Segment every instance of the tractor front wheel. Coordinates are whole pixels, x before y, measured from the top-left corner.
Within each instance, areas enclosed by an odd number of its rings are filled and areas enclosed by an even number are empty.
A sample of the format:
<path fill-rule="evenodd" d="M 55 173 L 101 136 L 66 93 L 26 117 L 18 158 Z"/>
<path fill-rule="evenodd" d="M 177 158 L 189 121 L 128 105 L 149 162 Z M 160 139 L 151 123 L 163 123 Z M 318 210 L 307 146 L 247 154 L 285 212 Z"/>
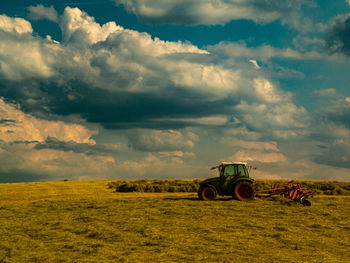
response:
<path fill-rule="evenodd" d="M 233 193 L 233 197 L 241 201 L 250 200 L 254 198 L 254 190 L 251 183 L 243 181 L 238 183 L 234 186 Z"/>
<path fill-rule="evenodd" d="M 205 186 L 200 188 L 198 192 L 198 196 L 200 200 L 204 200 L 208 201 L 212 200 L 216 198 L 217 193 L 216 189 L 212 186 L 208 185 Z"/>

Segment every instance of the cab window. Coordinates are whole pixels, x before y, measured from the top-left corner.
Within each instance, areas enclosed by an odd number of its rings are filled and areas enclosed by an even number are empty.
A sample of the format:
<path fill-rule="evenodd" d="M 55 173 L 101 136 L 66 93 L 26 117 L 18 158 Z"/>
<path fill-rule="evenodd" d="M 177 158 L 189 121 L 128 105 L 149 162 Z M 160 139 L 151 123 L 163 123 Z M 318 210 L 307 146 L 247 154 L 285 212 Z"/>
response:
<path fill-rule="evenodd" d="M 246 171 L 244 166 L 242 165 L 238 165 L 237 170 L 238 168 L 238 175 L 241 176 L 246 176 Z"/>
<path fill-rule="evenodd" d="M 224 175 L 225 177 L 230 175 L 234 175 L 235 173 L 234 166 L 230 165 L 228 166 L 226 166 L 224 171 Z"/>

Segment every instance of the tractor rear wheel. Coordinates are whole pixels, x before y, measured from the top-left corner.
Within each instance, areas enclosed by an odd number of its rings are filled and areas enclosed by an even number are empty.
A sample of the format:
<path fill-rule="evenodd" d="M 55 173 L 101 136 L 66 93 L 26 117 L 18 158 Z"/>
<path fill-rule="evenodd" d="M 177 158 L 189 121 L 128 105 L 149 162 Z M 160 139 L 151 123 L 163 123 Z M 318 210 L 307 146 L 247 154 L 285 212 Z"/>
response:
<path fill-rule="evenodd" d="M 200 187 L 200 189 L 198 191 L 198 196 L 200 200 L 204 200 L 208 201 L 212 200 L 216 198 L 217 193 L 216 188 L 210 185 L 205 185 L 204 187 Z"/>
<path fill-rule="evenodd" d="M 254 190 L 251 183 L 244 181 L 238 183 L 234 186 L 233 193 L 233 197 L 241 201 L 250 200 L 254 198 Z"/>

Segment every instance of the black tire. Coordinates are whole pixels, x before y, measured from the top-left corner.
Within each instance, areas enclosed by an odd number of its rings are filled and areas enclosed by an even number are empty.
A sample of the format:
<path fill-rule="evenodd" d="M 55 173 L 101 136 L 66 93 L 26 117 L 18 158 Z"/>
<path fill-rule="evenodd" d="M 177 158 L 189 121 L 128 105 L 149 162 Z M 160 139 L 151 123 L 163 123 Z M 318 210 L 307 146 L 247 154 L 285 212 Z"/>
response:
<path fill-rule="evenodd" d="M 311 202 L 308 200 L 302 200 L 302 205 L 305 206 L 311 206 Z"/>
<path fill-rule="evenodd" d="M 199 200 L 203 200 L 202 193 L 202 188 L 201 186 L 198 190 L 198 196 Z"/>
<path fill-rule="evenodd" d="M 215 187 L 214 187 L 210 185 L 206 185 L 204 186 L 199 188 L 198 192 L 198 196 L 200 200 L 204 200 L 208 201 L 213 200 L 215 199 L 217 195 L 217 191 L 216 191 Z"/>
<path fill-rule="evenodd" d="M 254 198 L 254 190 L 251 183 L 250 183 L 246 181 L 241 181 L 236 184 L 233 189 L 233 197 L 238 200 L 242 201 L 251 200 Z"/>

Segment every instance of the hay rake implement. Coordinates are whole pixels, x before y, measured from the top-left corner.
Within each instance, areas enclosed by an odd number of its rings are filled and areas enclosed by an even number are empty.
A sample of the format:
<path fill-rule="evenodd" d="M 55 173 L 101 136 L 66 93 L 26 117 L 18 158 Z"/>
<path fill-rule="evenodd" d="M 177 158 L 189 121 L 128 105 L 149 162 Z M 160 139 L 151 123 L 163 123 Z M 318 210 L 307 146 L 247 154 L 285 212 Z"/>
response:
<path fill-rule="evenodd" d="M 272 188 L 267 190 L 255 191 L 255 195 L 258 197 L 270 197 L 274 195 L 280 195 L 286 198 L 288 198 L 296 202 L 299 202 L 305 206 L 311 206 L 311 202 L 308 200 L 308 197 L 313 195 L 313 192 L 310 191 L 306 192 L 302 190 L 298 184 L 287 184 L 281 187 L 279 185 L 275 184 L 270 187 Z"/>

